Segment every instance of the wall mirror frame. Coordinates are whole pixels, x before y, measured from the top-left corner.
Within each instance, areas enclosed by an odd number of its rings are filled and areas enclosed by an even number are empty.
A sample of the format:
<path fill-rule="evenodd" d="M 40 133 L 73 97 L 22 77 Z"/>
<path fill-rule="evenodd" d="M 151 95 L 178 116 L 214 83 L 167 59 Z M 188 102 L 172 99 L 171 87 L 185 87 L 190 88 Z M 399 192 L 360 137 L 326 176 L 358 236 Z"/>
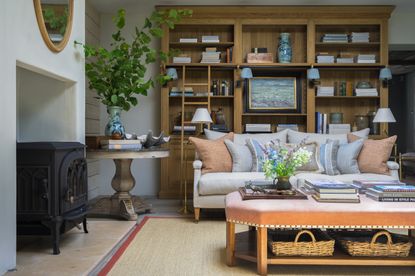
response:
<path fill-rule="evenodd" d="M 45 43 L 50 50 L 57 53 L 63 50 L 68 43 L 72 28 L 73 18 L 73 14 L 74 0 L 66 0 L 68 4 L 67 17 L 66 26 L 65 31 L 61 40 L 56 42 L 53 42 L 46 26 L 42 8 L 42 0 L 33 0 L 37 21 L 42 37 Z"/>

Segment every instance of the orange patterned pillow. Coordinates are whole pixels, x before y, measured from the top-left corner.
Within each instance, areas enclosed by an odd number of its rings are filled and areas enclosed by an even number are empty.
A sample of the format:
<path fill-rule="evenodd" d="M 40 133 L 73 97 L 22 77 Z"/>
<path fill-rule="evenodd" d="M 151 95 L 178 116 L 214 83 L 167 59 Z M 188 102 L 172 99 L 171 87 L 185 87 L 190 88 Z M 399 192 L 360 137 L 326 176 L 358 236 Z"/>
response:
<path fill-rule="evenodd" d="M 389 170 L 386 164 L 390 156 L 394 145 L 397 139 L 397 135 L 380 140 L 373 140 L 371 139 L 365 140 L 361 151 L 358 157 L 358 163 L 359 169 L 361 173 L 368 173 L 389 174 Z M 352 134 L 348 134 L 347 138 L 350 143 L 362 138 L 356 136 Z"/>
<path fill-rule="evenodd" d="M 226 139 L 233 140 L 233 133 L 231 132 L 220 138 L 216 140 L 209 140 L 192 137 L 188 138 L 195 146 L 197 152 L 203 164 L 202 170 L 202 174 L 206 173 L 219 172 L 232 172 L 232 158 L 224 142 Z"/>

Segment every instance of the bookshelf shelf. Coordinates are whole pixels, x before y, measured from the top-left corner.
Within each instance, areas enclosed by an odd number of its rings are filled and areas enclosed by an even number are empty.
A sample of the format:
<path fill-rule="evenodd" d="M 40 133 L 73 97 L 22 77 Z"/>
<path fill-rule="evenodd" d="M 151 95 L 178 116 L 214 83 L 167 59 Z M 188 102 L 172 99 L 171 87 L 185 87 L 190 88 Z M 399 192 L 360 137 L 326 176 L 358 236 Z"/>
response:
<path fill-rule="evenodd" d="M 239 65 L 245 67 L 265 67 L 263 68 L 270 67 L 308 67 L 312 66 L 308 63 L 243 63 Z"/>
<path fill-rule="evenodd" d="M 169 45 L 173 48 L 179 48 L 194 47 L 198 48 L 211 47 L 230 47 L 234 45 L 234 42 L 216 42 L 208 43 L 204 42 L 190 43 L 172 42 L 170 42 Z"/>
<path fill-rule="evenodd" d="M 380 42 L 374 42 L 356 43 L 357 42 L 340 43 L 320 42 L 316 42 L 316 47 L 345 47 L 349 48 L 358 47 L 377 48 L 380 46 Z"/>
<path fill-rule="evenodd" d="M 380 99 L 380 96 L 317 96 L 314 98 L 319 99 L 333 99 L 342 100 L 346 99 L 350 100 L 367 99 L 376 99 L 376 100 Z"/>
<path fill-rule="evenodd" d="M 266 116 L 273 116 L 277 117 L 280 116 L 285 117 L 283 116 L 301 117 L 305 117 L 308 115 L 305 113 L 243 113 L 242 116 L 251 116 L 255 117 Z"/>
<path fill-rule="evenodd" d="M 204 63 L 168 63 L 167 62 L 166 67 L 184 67 L 182 66 L 191 67 L 207 67 L 209 66 L 214 68 L 217 67 L 228 67 L 232 68 L 237 67 L 237 64 L 233 63 L 214 63 L 210 64 Z"/>
<path fill-rule="evenodd" d="M 348 67 L 357 68 L 355 67 L 369 68 L 373 68 L 378 69 L 379 67 L 383 67 L 386 65 L 379 63 L 343 63 L 345 64 L 337 63 L 332 63 L 328 64 L 324 63 L 314 63 L 313 66 L 318 68 L 319 67 L 340 67 L 338 68 Z"/>

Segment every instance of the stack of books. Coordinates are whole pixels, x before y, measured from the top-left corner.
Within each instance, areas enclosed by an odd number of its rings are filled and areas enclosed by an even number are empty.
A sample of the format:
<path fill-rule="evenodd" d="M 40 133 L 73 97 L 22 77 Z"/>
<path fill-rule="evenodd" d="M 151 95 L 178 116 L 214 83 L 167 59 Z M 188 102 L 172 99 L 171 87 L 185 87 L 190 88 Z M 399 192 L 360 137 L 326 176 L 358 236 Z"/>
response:
<path fill-rule="evenodd" d="M 378 96 L 378 92 L 376 88 L 356 88 L 355 91 L 355 96 Z"/>
<path fill-rule="evenodd" d="M 271 131 L 271 124 L 246 124 L 245 127 L 245 131 L 248 133 L 270 133 Z"/>
<path fill-rule="evenodd" d="M 334 96 L 334 87 L 328 86 L 318 86 L 317 89 L 317 96 Z"/>
<path fill-rule="evenodd" d="M 339 181 L 329 180 L 306 180 L 304 189 L 311 194 L 314 199 L 319 202 L 325 202 L 348 203 L 359 203 L 360 201 L 359 195 L 357 189 L 351 185 Z"/>
<path fill-rule="evenodd" d="M 369 188 L 373 188 L 374 186 L 385 185 L 391 186 L 394 185 L 396 186 L 403 185 L 405 184 L 403 183 L 398 180 L 381 181 L 375 180 L 354 180 L 352 184 L 352 185 L 358 189 L 360 194 L 365 194 L 366 192 Z"/>
<path fill-rule="evenodd" d="M 107 139 L 105 140 L 101 140 L 100 143 L 102 149 L 113 150 L 139 150 L 143 147 L 140 140 L 117 140 Z"/>
<path fill-rule="evenodd" d="M 183 92 L 177 87 L 172 87 L 170 91 L 169 96 L 182 96 Z M 188 97 L 189 96 L 194 96 L 193 92 L 193 88 L 191 87 L 185 87 L 184 90 L 184 96 Z"/>
<path fill-rule="evenodd" d="M 324 34 L 322 38 L 322 42 L 329 43 L 347 43 L 348 41 L 348 35 L 346 34 Z"/>
<path fill-rule="evenodd" d="M 328 118 L 327 114 L 318 112 L 316 112 L 316 121 L 315 119 L 316 127 L 316 133 L 322 134 L 326 134 L 328 133 L 327 130 Z"/>
<path fill-rule="evenodd" d="M 352 32 L 351 37 L 351 42 L 354 43 L 368 43 L 369 41 L 369 32 Z"/>
<path fill-rule="evenodd" d="M 357 57 L 357 63 L 376 63 L 376 55 L 372 54 L 359 54 Z"/>
<path fill-rule="evenodd" d="M 194 134 L 196 131 L 196 126 L 190 125 L 185 125 L 187 126 L 183 126 L 183 130 L 185 134 Z M 179 126 L 177 125 L 173 127 L 173 133 L 176 134 L 181 133 L 182 130 L 182 126 Z"/>
<path fill-rule="evenodd" d="M 207 47 L 203 53 L 202 51 L 202 58 L 201 63 L 219 63 L 221 62 L 220 57 L 221 52 L 218 52 L 216 47 Z"/>
<path fill-rule="evenodd" d="M 219 37 L 218 35 L 204 35 L 206 36 L 202 36 L 202 43 L 218 43 L 220 42 Z"/>
<path fill-rule="evenodd" d="M 373 199 L 377 201 L 388 202 L 415 202 L 415 186 L 411 186 L 401 185 L 402 186 L 394 185 L 377 185 L 372 188 L 367 189 L 366 194 L 367 197 Z"/>
<path fill-rule="evenodd" d="M 173 63 L 191 63 L 191 57 L 184 55 L 179 55 L 181 56 L 173 57 Z"/>
<path fill-rule="evenodd" d="M 345 134 L 349 133 L 351 128 L 350 124 L 329 124 L 329 134 Z"/>
<path fill-rule="evenodd" d="M 334 63 L 335 58 L 334 56 L 327 53 L 318 53 L 317 56 L 317 63 Z"/>
<path fill-rule="evenodd" d="M 349 63 L 354 63 L 354 59 L 353 57 L 345 58 L 338 57 L 336 60 L 336 63 L 346 64 Z"/>
<path fill-rule="evenodd" d="M 278 132 L 282 131 L 286 129 L 290 129 L 296 131 L 300 130 L 299 129 L 297 124 L 278 124 L 276 127 L 276 131 Z"/>
<path fill-rule="evenodd" d="M 179 41 L 181 43 L 197 43 L 198 41 L 198 39 L 196 38 L 180 38 Z"/>

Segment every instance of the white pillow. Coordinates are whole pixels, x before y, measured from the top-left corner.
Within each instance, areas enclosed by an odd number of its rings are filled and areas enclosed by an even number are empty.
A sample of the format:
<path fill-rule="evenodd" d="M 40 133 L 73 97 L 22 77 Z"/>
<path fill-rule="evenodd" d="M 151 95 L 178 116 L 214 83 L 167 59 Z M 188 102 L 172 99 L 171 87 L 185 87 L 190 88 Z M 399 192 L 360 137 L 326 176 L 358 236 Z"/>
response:
<path fill-rule="evenodd" d="M 326 143 L 327 139 L 336 140 L 338 140 L 340 144 L 343 144 L 348 143 L 347 136 L 347 134 L 325 134 L 307 133 L 290 130 L 288 130 L 288 143 L 299 144 L 302 140 L 306 139 L 306 142 L 316 142 L 320 145 Z M 364 139 L 367 139 L 369 134 L 370 129 L 368 128 L 362 130 L 351 133 L 353 134 Z"/>
<path fill-rule="evenodd" d="M 232 172 L 250 172 L 252 167 L 252 157 L 251 153 L 249 149 L 246 145 L 240 145 L 235 143 L 228 139 L 225 139 L 225 144 L 230 153 L 232 157 Z"/>

